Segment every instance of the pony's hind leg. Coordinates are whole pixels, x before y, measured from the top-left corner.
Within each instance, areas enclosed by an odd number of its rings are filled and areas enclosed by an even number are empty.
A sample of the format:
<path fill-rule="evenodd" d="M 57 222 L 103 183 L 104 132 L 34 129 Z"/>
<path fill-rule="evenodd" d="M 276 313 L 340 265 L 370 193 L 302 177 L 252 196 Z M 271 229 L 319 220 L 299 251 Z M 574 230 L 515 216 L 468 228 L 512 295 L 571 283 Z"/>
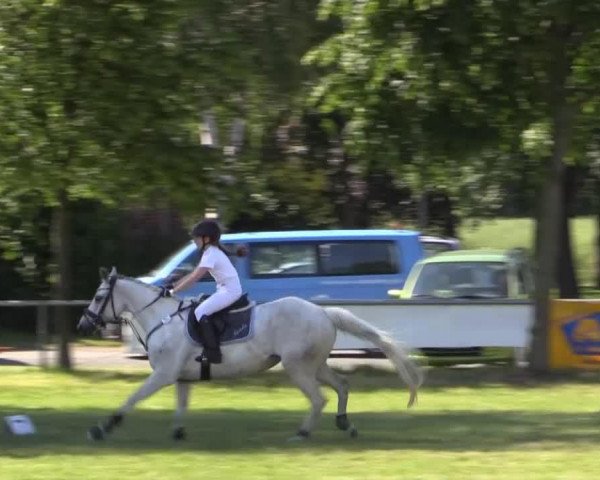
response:
<path fill-rule="evenodd" d="M 311 403 L 311 408 L 309 413 L 304 419 L 296 435 L 290 438 L 291 441 L 307 439 L 310 435 L 326 404 L 326 400 L 322 394 L 319 383 L 316 377 L 316 370 L 311 362 L 307 361 L 301 357 L 289 357 L 281 359 L 283 366 L 293 382 L 299 387 Z"/>
<path fill-rule="evenodd" d="M 177 407 L 174 415 L 173 438 L 175 440 L 184 440 L 186 437 L 186 433 L 183 424 L 183 419 L 188 408 L 190 390 L 191 386 L 189 382 L 177 381 L 176 385 Z"/>
<path fill-rule="evenodd" d="M 355 437 L 359 434 L 356 428 L 348 419 L 347 414 L 347 406 L 349 389 L 347 380 L 342 376 L 333 371 L 325 362 L 317 371 L 317 379 L 324 384 L 328 385 L 334 389 L 338 396 L 338 406 L 336 418 L 336 425 L 338 429 L 349 432 L 351 437 Z"/>

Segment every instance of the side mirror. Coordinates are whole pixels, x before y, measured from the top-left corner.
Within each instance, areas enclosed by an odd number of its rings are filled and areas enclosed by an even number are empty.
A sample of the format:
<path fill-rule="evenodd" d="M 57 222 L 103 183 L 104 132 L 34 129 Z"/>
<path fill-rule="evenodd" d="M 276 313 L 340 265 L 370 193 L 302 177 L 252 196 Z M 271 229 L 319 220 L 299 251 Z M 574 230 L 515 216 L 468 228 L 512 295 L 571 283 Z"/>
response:
<path fill-rule="evenodd" d="M 388 296 L 399 299 L 407 298 L 403 290 L 401 289 L 391 289 L 387 291 Z"/>

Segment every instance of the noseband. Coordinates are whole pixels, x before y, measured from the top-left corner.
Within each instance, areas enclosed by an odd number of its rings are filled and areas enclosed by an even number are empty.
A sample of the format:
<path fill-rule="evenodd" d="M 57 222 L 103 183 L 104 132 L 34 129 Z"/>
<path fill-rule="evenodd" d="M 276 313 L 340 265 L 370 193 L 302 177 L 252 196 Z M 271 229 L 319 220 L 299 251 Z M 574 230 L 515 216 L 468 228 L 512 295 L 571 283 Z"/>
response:
<path fill-rule="evenodd" d="M 109 287 L 103 287 L 103 290 L 109 290 L 100 308 L 96 314 L 88 308 L 84 309 L 83 317 L 96 328 L 104 328 L 107 323 L 121 323 L 121 320 L 117 318 L 113 294 L 115 285 L 118 278 L 118 275 L 114 275 L 109 278 Z M 103 314 L 108 304 L 109 300 L 110 300 L 114 321 L 107 321 L 103 319 Z M 164 296 L 160 292 L 153 300 L 133 314 L 138 314 L 155 303 Z"/>
<path fill-rule="evenodd" d="M 107 322 L 102 318 L 105 309 L 110 299 L 111 306 L 113 313 L 113 318 L 117 319 L 114 302 L 113 296 L 113 292 L 118 276 L 114 275 L 109 278 L 109 286 L 102 289 L 109 291 L 105 298 L 100 308 L 97 313 L 93 312 L 88 308 L 85 309 L 83 314 L 86 319 L 96 327 L 105 327 Z"/>

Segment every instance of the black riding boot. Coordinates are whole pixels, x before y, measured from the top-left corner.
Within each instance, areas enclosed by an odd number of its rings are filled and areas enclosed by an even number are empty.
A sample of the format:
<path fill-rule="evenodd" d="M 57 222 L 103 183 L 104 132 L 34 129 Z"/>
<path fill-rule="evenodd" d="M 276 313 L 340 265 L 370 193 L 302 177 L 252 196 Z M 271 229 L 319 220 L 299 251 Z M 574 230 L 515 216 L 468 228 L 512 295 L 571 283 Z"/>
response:
<path fill-rule="evenodd" d="M 213 327 L 204 315 L 199 322 L 199 330 L 204 348 L 203 354 L 209 362 L 217 364 L 222 362 L 222 357 L 218 339 Z"/>

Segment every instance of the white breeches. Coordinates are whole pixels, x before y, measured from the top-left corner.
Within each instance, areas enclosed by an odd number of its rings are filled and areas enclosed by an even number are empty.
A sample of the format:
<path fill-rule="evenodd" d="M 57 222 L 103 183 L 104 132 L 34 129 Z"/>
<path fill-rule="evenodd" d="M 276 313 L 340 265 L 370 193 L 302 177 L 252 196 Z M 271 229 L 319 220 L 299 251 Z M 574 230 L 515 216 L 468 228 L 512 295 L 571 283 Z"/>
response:
<path fill-rule="evenodd" d="M 239 292 L 235 291 L 229 291 L 223 288 L 219 289 L 206 300 L 199 304 L 195 311 L 195 315 L 198 322 L 204 315 L 210 315 L 230 305 L 240 298 L 242 293 L 241 290 Z"/>

